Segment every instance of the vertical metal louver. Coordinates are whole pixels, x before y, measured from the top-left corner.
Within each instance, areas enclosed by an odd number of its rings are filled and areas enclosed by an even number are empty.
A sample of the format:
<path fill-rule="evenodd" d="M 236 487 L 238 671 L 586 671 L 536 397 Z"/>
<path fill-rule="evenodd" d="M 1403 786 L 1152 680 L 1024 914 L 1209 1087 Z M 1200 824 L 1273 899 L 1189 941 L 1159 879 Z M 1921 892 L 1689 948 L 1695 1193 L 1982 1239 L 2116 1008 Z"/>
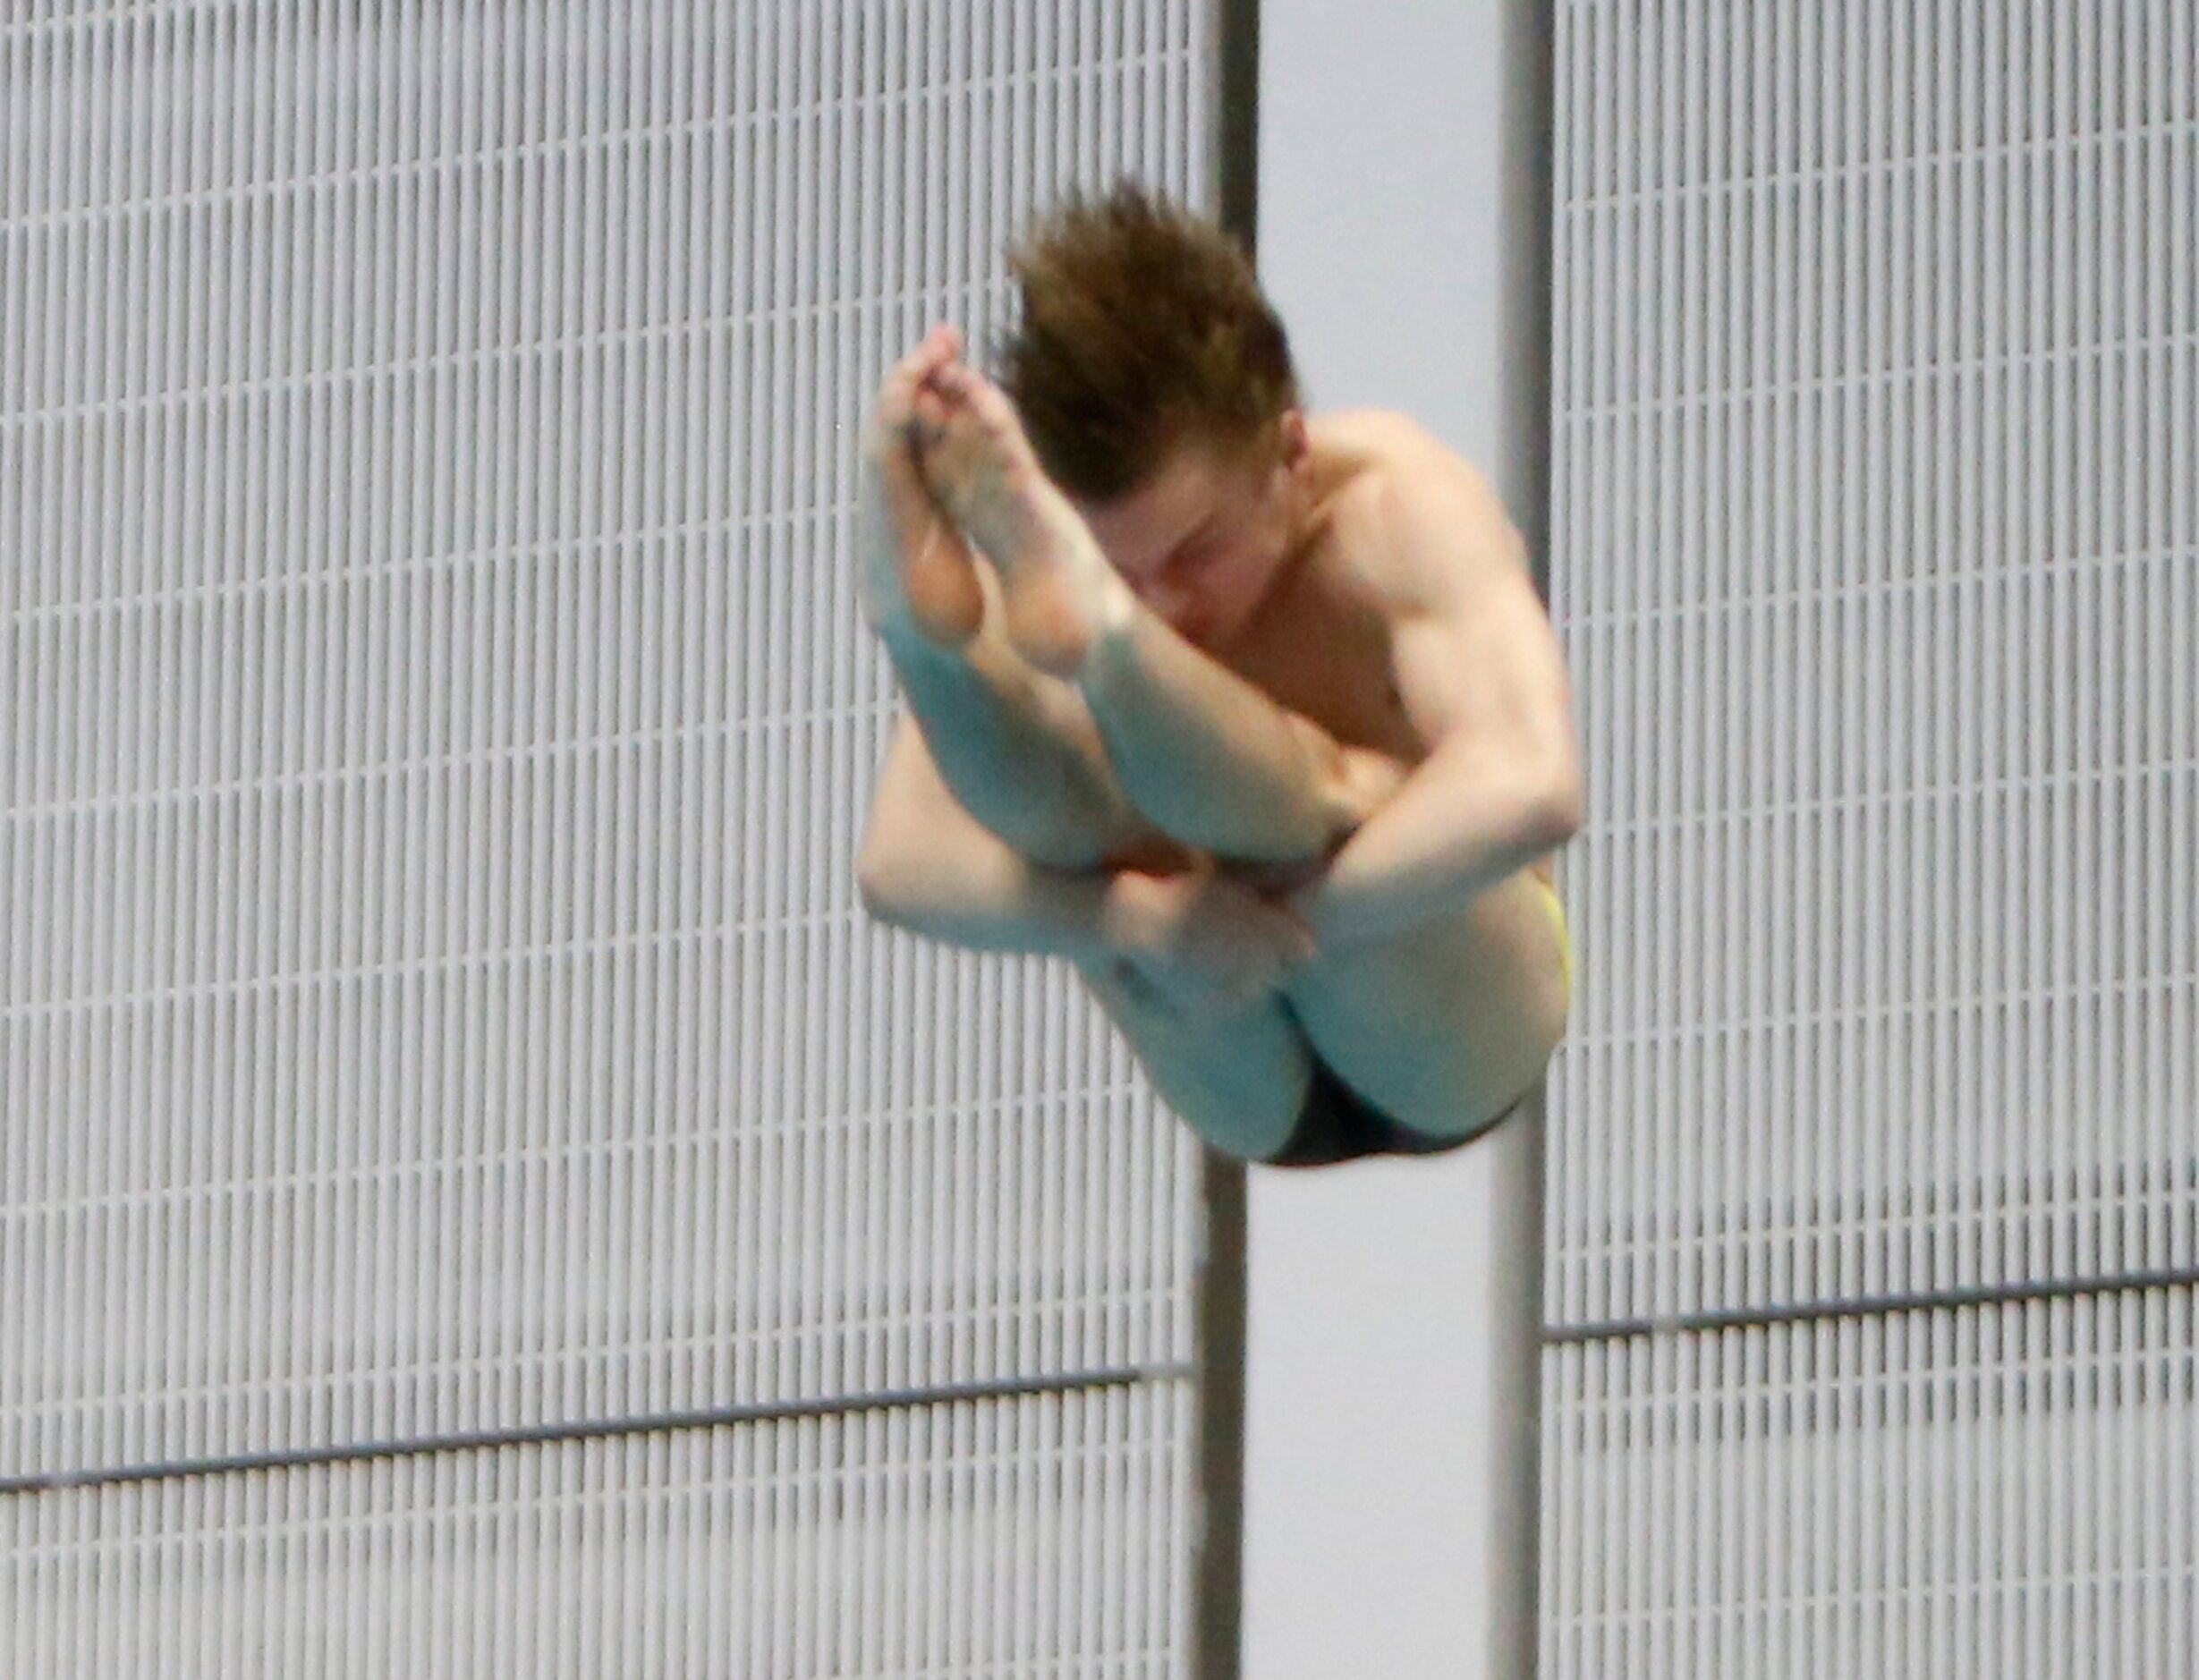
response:
<path fill-rule="evenodd" d="M 851 598 L 848 546 L 857 426 L 879 375 L 935 318 L 989 335 L 1006 307 L 1003 244 L 1031 206 L 1126 171 L 1207 204 L 1207 0 L 867 0 L 867 4 L 11 5 L 0 21 L 0 1670 L 28 1675 L 558 1674 L 1160 1673 L 1187 1634 L 1189 1362 L 1198 1156 L 1059 971 L 928 949 L 860 916 L 851 866 L 892 692 Z"/>
<path fill-rule="evenodd" d="M 2199 1568 L 2191 1549 L 2199 1167 L 2199 13 L 2175 0 L 1575 0 L 1560 7 L 1555 606 L 1580 687 L 1593 814 L 1565 870 L 1583 959 L 1575 1032 L 1553 1078 L 1544 1594 L 1547 1670 L 1557 1675 L 2145 1675 L 2190 1672 Z"/>

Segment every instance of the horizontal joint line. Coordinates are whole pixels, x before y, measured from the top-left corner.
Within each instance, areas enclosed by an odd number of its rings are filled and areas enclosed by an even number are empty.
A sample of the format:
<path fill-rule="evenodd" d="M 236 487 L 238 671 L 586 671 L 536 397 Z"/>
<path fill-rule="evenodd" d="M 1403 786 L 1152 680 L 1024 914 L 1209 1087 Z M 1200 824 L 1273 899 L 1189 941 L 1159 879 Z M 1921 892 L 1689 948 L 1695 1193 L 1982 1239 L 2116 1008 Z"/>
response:
<path fill-rule="evenodd" d="M 1731 1329 L 1887 1316 L 1916 1311 L 2050 1301 L 2157 1289 L 2199 1286 L 2199 1268 L 2111 1274 L 2095 1277 L 2026 1282 L 1720 1311 L 1545 1327 L 1545 1345 L 1569 1345 L 1672 1336 L 1711 1334 Z"/>
<path fill-rule="evenodd" d="M 506 1447 L 591 1440 L 633 1435 L 845 1416 L 864 1413 L 1195 1380 L 1195 1366 L 1167 1364 L 753 1405 L 333 1446 L 0 1478 L 0 1497 L 193 1477 L 389 1459 Z"/>

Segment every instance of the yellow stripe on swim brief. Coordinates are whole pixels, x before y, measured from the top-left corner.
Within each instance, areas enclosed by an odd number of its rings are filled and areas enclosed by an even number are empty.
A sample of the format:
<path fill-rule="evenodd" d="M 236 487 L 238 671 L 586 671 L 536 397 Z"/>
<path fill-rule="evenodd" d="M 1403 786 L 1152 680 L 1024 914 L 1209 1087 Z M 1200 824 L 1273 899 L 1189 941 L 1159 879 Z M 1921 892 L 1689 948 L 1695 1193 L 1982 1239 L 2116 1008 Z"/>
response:
<path fill-rule="evenodd" d="M 1569 936 L 1569 929 L 1562 902 L 1554 886 L 1537 876 L 1535 879 L 1541 887 L 1558 942 L 1562 972 L 1568 1001 L 1572 996 L 1574 986 L 1574 955 Z"/>

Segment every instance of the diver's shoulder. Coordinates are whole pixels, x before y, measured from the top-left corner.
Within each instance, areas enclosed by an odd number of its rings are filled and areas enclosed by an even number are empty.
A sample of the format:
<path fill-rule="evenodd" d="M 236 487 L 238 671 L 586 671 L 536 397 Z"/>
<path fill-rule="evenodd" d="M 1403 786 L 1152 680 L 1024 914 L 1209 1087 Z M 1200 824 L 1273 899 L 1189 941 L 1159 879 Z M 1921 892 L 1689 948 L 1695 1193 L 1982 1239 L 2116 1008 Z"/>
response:
<path fill-rule="evenodd" d="M 1338 454 L 1371 464 L 1422 463 L 1434 457 L 1465 465 L 1465 459 L 1420 420 L 1401 411 L 1376 408 L 1360 408 L 1329 412 L 1308 419 L 1308 429 L 1317 446 L 1325 443 Z"/>
<path fill-rule="evenodd" d="M 1416 419 L 1397 410 L 1362 409 L 1338 412 L 1308 420 L 1308 428 L 1317 456 L 1324 462 L 1327 490 L 1345 504 L 1371 513 L 1400 496 L 1488 495 L 1488 480 L 1473 463 Z"/>
<path fill-rule="evenodd" d="M 1477 500 L 1491 494 L 1485 477 L 1469 461 L 1412 416 L 1396 411 L 1364 409 L 1337 412 L 1307 421 L 1318 463 L 1316 477 L 1321 500 L 1331 504 L 1336 514 L 1349 520 L 1393 516 L 1397 508 L 1432 499 L 1454 501 L 1462 495 Z"/>
<path fill-rule="evenodd" d="M 1399 456 L 1414 457 L 1444 447 L 1431 431 L 1409 415 L 1396 410 L 1362 408 L 1335 411 L 1307 418 L 1308 430 L 1317 449 L 1325 447 L 1339 459 L 1361 467 L 1388 464 Z"/>
<path fill-rule="evenodd" d="M 1325 440 L 1335 471 L 1324 503 L 1325 526 L 1356 573 L 1386 595 L 1414 602 L 1428 592 L 1431 570 L 1449 572 L 1459 553 L 1509 553 L 1516 540 L 1500 501 L 1480 470 L 1412 417 L 1394 411 L 1343 412 L 1308 427 L 1320 448 Z"/>

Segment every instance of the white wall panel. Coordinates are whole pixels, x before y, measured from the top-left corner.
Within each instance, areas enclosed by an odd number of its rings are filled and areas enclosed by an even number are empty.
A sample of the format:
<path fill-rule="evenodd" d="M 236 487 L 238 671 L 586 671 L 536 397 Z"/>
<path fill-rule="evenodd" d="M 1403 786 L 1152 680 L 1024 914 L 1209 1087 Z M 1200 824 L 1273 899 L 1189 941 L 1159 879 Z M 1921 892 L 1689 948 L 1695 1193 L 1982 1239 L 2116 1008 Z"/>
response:
<path fill-rule="evenodd" d="M 183 4 L 6 9 L 0 30 L 0 1481 L 1101 1370 L 1147 1370 L 1160 1404 L 1189 1359 L 1198 1156 L 1061 971 L 925 949 L 861 916 L 851 867 L 893 693 L 853 600 L 848 549 L 857 429 L 882 370 L 936 318 L 988 335 L 1008 307 L 1003 244 L 1033 204 L 1128 170 L 1204 204 L 1212 21 L 1203 0 L 867 0 L 862 4 Z M 13 1533 L 42 1532 L 39 1500 L 108 1510 L 88 1494 L 0 1496 Z M 150 1492 L 112 1506 L 122 1546 Z M 1141 1567 L 1182 1569 L 1183 1532 Z M 40 1574 L 7 1577 L 49 1616 Z"/>
<path fill-rule="evenodd" d="M 2101 1297 L 1904 1313 L 1558 1349 L 1547 1363 L 1544 1464 L 1549 1501 L 1568 1517 L 1545 1545 L 1543 1674 L 1566 1680 L 1638 1676 L 1911 1676 L 1966 1680 L 2052 1675 L 2116 1680 L 2186 1675 L 2199 1667 L 2199 1336 L 2191 1291 L 2161 1289 Z"/>
<path fill-rule="evenodd" d="M 2182 4 L 1682 4 L 1563 8 L 1557 605 L 1582 685 L 1596 818 L 1568 859 L 1567 892 L 1591 956 L 1560 1079 L 1552 1312 L 1566 1321 L 2199 1263 L 2191 1165 L 2199 1150 L 2199 955 L 2192 836 L 2199 827 L 2199 293 L 2190 261 L 2199 197 L 2199 21 Z"/>
<path fill-rule="evenodd" d="M 2195 1667 L 2193 1288 L 2199 1263 L 2199 13 L 2174 0 L 1575 0 L 1560 7 L 1554 606 L 1578 682 L 1592 817 L 1564 867 L 1582 957 L 1574 1032 L 1553 1075 L 1543 1574 L 1549 1672 L 1569 1675 L 2171 1675 Z"/>
<path fill-rule="evenodd" d="M 514 1680 L 589 1680 L 612 1675 L 787 1676 L 794 1680 L 896 1680 L 921 1674 L 1103 1673 L 1154 1680 L 1181 1672 L 1184 1577 L 1170 1567 L 1190 1504 L 1190 1393 L 1170 1387 L 578 1442 L 81 1489 L 0 1506 L 0 1668 L 12 1675 L 256 1680 L 257 1676 L 512 1676 Z"/>

